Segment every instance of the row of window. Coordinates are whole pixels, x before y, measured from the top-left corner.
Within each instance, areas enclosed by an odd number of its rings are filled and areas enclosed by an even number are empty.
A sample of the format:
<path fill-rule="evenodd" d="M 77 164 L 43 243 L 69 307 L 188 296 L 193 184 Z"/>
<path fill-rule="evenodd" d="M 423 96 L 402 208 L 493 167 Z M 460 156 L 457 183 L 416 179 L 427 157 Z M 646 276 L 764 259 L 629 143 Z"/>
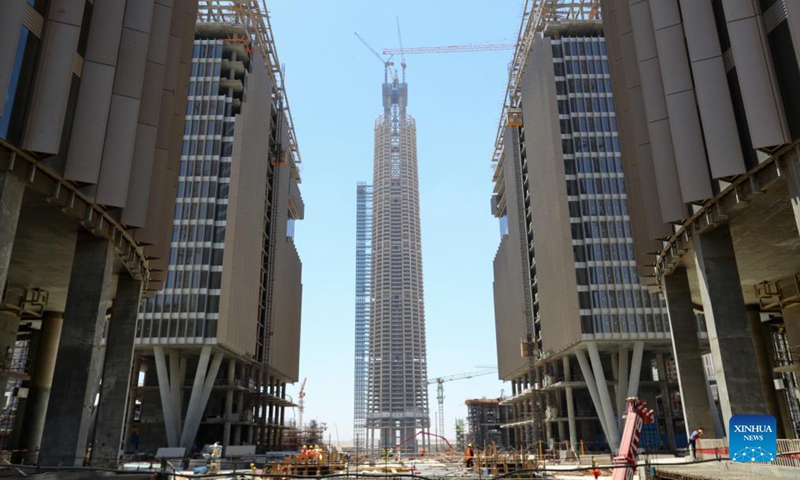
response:
<path fill-rule="evenodd" d="M 610 96 L 600 97 L 583 98 L 573 97 L 566 99 L 557 99 L 558 113 L 562 115 L 573 115 L 583 113 L 615 113 L 614 99 Z"/>
<path fill-rule="evenodd" d="M 165 289 L 192 288 L 198 289 L 219 288 L 221 281 L 221 272 L 212 272 L 208 270 L 169 270 L 167 276 L 167 280 L 165 284 Z M 213 251 L 215 256 L 219 253 L 219 264 L 222 264 L 222 250 L 217 249 Z M 216 286 L 211 286 L 209 280 L 214 280 Z M 155 297 L 163 296 L 162 294 Z M 217 258 L 212 259 L 217 261 Z"/>
<path fill-rule="evenodd" d="M 581 315 L 582 329 L 582 333 L 589 334 L 635 333 L 656 333 L 669 332 L 669 327 L 668 320 L 665 315 L 658 313 L 653 314 L 647 313 L 648 314 L 608 315 L 610 314 Z"/>
<path fill-rule="evenodd" d="M 581 94 L 608 94 L 612 93 L 612 87 L 611 80 L 607 78 L 571 78 L 567 77 L 566 79 L 556 79 L 556 89 L 557 95 L 562 96 L 574 95 L 581 96 Z"/>
<path fill-rule="evenodd" d="M 625 308 L 632 309 L 650 308 L 661 309 L 661 303 L 659 299 L 654 299 L 645 289 L 619 289 L 617 290 L 597 290 L 585 292 L 579 292 L 579 301 L 581 309 L 599 309 L 616 308 L 621 309 Z"/>
<path fill-rule="evenodd" d="M 137 337 L 142 338 L 215 338 L 217 335 L 217 326 L 218 320 L 214 319 L 195 318 L 177 319 L 143 319 L 138 320 L 137 329 Z"/>
<path fill-rule="evenodd" d="M 196 40 L 193 47 L 192 55 L 193 59 L 200 58 L 222 58 L 222 42 L 213 40 Z"/>
<path fill-rule="evenodd" d="M 587 221 L 582 223 L 570 223 L 572 237 L 574 240 L 591 239 L 627 239 L 632 237 L 631 225 L 629 221 Z"/>
<path fill-rule="evenodd" d="M 231 162 L 227 161 L 208 160 L 187 159 L 183 159 L 180 164 L 180 169 L 179 176 L 184 177 L 210 177 L 229 178 L 231 171 Z"/>
<path fill-rule="evenodd" d="M 194 60 L 191 67 L 191 77 L 212 77 L 219 78 L 221 74 L 221 62 L 200 62 L 195 59 Z"/>
<path fill-rule="evenodd" d="M 190 225 L 174 225 L 172 242 L 203 242 L 224 243 L 226 227 L 217 225 Z"/>
<path fill-rule="evenodd" d="M 609 75 L 609 68 L 607 60 L 588 60 L 584 59 L 580 60 L 575 59 L 569 60 L 565 60 L 562 62 L 554 62 L 554 72 L 556 77 L 561 77 L 577 75 Z"/>
<path fill-rule="evenodd" d="M 225 122 L 221 119 L 211 119 L 203 118 L 201 114 L 198 119 L 186 119 L 185 124 L 184 135 L 201 135 L 216 136 L 233 137 L 234 123 L 233 118 L 227 116 Z"/>
<path fill-rule="evenodd" d="M 606 47 L 605 40 L 600 37 L 595 37 L 577 38 L 567 37 L 560 40 L 552 40 L 552 51 L 554 57 L 571 56 L 606 56 Z"/>
<path fill-rule="evenodd" d="M 625 195 L 626 193 L 624 178 L 618 177 L 616 178 L 587 178 L 569 179 L 566 181 L 567 187 L 567 192 L 569 196 L 587 195 Z"/>
<path fill-rule="evenodd" d="M 182 147 L 182 156 L 212 156 L 231 157 L 233 152 L 233 143 L 229 141 L 221 141 L 219 138 L 211 140 L 184 140 Z"/>
<path fill-rule="evenodd" d="M 560 130 L 562 134 L 581 133 L 591 133 L 598 132 L 600 133 L 617 132 L 617 122 L 615 116 L 597 116 L 591 117 L 579 116 L 574 116 L 570 119 L 560 119 Z"/>
<path fill-rule="evenodd" d="M 639 284 L 635 267 L 621 266 L 607 266 L 605 267 L 596 267 L 576 268 L 576 277 L 579 285 L 604 285 L 608 284 L 627 285 Z"/>
<path fill-rule="evenodd" d="M 577 173 L 623 173 L 622 159 L 618 156 L 612 157 L 601 156 L 597 157 L 588 157 L 576 156 L 574 159 L 575 167 L 572 173 L 577 169 Z"/>
<path fill-rule="evenodd" d="M 232 104 L 229 97 L 223 96 L 215 97 L 188 97 L 186 112 L 187 117 L 194 115 L 199 115 L 222 116 L 232 119 Z"/>
<path fill-rule="evenodd" d="M 635 261 L 633 243 L 611 243 L 599 243 L 583 245 L 573 245 L 575 261 L 578 262 L 621 261 Z"/>
<path fill-rule="evenodd" d="M 224 250 L 220 248 L 211 248 L 210 246 L 202 247 L 195 247 L 177 246 L 170 249 L 170 265 L 175 266 L 182 265 L 189 266 L 193 265 L 199 267 L 218 266 L 222 265 L 223 261 Z M 214 273 L 221 274 L 213 271 L 211 276 L 212 282 L 210 288 L 219 288 L 219 279 L 214 283 Z M 201 277 L 200 282 L 201 288 L 206 288 L 206 283 Z M 213 242 L 217 244 L 223 242 Z"/>

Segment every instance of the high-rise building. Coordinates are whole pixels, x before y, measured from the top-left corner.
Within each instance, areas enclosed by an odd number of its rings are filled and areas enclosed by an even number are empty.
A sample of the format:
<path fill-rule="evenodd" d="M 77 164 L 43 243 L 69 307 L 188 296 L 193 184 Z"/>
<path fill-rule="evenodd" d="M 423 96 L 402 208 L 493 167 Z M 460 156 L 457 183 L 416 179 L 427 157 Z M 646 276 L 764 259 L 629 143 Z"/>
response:
<path fill-rule="evenodd" d="M 366 445 L 366 428 L 369 352 L 371 265 L 372 207 L 372 186 L 360 181 L 357 186 L 356 239 L 356 269 L 355 292 L 355 354 L 354 377 L 354 428 L 353 441 L 356 448 L 363 449 Z"/>
<path fill-rule="evenodd" d="M 467 434 L 467 441 L 477 449 L 495 446 L 501 449 L 512 449 L 517 446 L 514 438 L 515 430 L 511 428 L 504 428 L 504 426 L 514 421 L 512 405 L 501 405 L 501 398 L 483 398 L 479 399 L 467 399 L 465 403 L 467 407 L 467 419 L 469 430 Z"/>
<path fill-rule="evenodd" d="M 367 425 L 372 434 L 370 445 L 374 444 L 376 430 L 380 433 L 380 447 L 393 447 L 429 427 L 425 326 L 415 121 L 406 111 L 408 95 L 407 83 L 398 79 L 395 72 L 393 80 L 384 82 L 382 89 L 384 112 L 375 120 L 373 195 L 371 304 L 370 314 Z M 416 439 L 404 444 L 404 451 L 417 452 Z"/>
<path fill-rule="evenodd" d="M 12 452 L 19 463 L 70 466 L 83 464 L 91 441 L 95 465 L 116 465 L 123 431 L 139 296 L 160 289 L 169 257 L 170 216 L 175 200 L 182 131 L 197 2 L 193 0 L 127 2 L 95 2 L 84 0 L 11 0 L 0 2 L 0 326 L 0 393 L 5 394 L 0 417 L 0 449 Z"/>
<path fill-rule="evenodd" d="M 188 104 L 183 115 L 183 139 L 168 271 L 163 291 L 143 303 L 136 332 L 136 354 L 134 366 L 138 382 L 131 398 L 130 428 L 137 427 L 139 438 L 137 448 L 151 450 L 163 446 L 190 448 L 217 441 L 225 445 L 251 445 L 262 451 L 281 448 L 285 408 L 291 405 L 285 394 L 286 384 L 298 380 L 302 265 L 293 241 L 295 221 L 303 218 L 303 202 L 299 192 L 299 157 L 275 49 L 264 12 L 219 1 L 200 6 L 192 53 Z M 250 31 L 253 25 L 261 25 L 265 30 Z"/>
<path fill-rule="evenodd" d="M 622 157 L 631 205 L 630 213 L 639 275 L 662 290 L 667 300 L 687 427 L 707 426 L 705 436 L 725 437 L 729 419 L 736 414 L 769 413 L 777 418 L 778 437 L 800 437 L 800 309 L 797 305 L 800 237 L 800 161 L 797 148 L 800 138 L 800 2 L 788 0 L 637 1 L 602 0 L 603 18 L 608 44 L 611 78 L 618 111 Z M 709 400 L 703 357 L 711 352 L 716 396 Z M 723 421 L 718 423 L 712 414 L 715 397 L 719 403 Z"/>
<path fill-rule="evenodd" d="M 626 397 L 637 396 L 646 399 L 658 412 L 655 425 L 646 427 L 642 442 L 649 449 L 676 448 L 676 429 L 683 431 L 680 408 L 673 409 L 673 397 L 679 397 L 677 384 L 665 374 L 673 362 L 667 318 L 662 299 L 639 282 L 636 271 L 629 211 L 602 25 L 587 6 L 584 16 L 545 22 L 529 31 L 537 31 L 528 52 L 504 128 L 494 179 L 493 214 L 500 219 L 503 235 L 494 263 L 495 314 L 500 378 L 512 382 L 513 396 L 504 402 L 515 407 L 515 420 L 507 425 L 517 429 L 517 439 L 526 444 L 567 442 L 573 450 L 581 440 L 590 449 L 618 448 Z"/>

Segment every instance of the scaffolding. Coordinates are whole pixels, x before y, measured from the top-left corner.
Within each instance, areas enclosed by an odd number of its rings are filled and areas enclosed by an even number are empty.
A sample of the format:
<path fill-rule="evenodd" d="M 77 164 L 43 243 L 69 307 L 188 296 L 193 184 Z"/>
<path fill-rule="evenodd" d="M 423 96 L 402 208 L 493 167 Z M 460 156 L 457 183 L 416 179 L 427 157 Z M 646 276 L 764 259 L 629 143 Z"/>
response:
<path fill-rule="evenodd" d="M 367 379 L 368 372 L 370 301 L 371 273 L 372 204 L 372 186 L 360 181 L 357 185 L 356 255 L 355 330 L 354 407 L 354 447 L 362 449 L 366 446 Z"/>
<path fill-rule="evenodd" d="M 227 24 L 242 25 L 246 33 L 246 38 L 234 38 L 230 40 L 247 40 L 249 50 L 258 52 L 263 58 L 273 84 L 273 91 L 274 100 L 282 109 L 289 135 L 289 142 L 286 157 L 282 162 L 289 161 L 294 176 L 300 181 L 298 166 L 301 160 L 293 122 L 285 87 L 283 68 L 279 60 L 267 8 L 264 0 L 199 0 L 197 19 L 197 24 Z"/>
<path fill-rule="evenodd" d="M 514 55 L 509 67 L 509 77 L 505 94 L 492 157 L 492 164 L 495 168 L 493 181 L 496 181 L 503 150 L 503 134 L 507 124 L 512 126 L 521 124 L 520 111 L 520 85 L 524 69 L 532 44 L 548 24 L 569 21 L 598 21 L 601 17 L 600 0 L 526 0 L 523 8 Z"/>

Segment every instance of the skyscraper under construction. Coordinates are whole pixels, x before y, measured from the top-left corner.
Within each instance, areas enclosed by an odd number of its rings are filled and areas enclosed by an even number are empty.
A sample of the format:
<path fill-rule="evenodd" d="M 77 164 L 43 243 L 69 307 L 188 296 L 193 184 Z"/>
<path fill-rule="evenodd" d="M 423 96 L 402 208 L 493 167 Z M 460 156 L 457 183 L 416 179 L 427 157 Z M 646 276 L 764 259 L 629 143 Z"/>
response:
<path fill-rule="evenodd" d="M 401 82 L 395 73 L 391 82 L 387 76 L 382 87 L 384 112 L 375 121 L 374 173 L 373 180 L 372 271 L 367 408 L 367 428 L 371 435 L 371 444 L 375 445 L 375 431 L 379 431 L 381 447 L 394 447 L 429 426 L 424 305 L 415 122 L 406 112 L 408 90 L 404 77 Z M 416 439 L 403 444 L 403 451 L 416 452 Z"/>

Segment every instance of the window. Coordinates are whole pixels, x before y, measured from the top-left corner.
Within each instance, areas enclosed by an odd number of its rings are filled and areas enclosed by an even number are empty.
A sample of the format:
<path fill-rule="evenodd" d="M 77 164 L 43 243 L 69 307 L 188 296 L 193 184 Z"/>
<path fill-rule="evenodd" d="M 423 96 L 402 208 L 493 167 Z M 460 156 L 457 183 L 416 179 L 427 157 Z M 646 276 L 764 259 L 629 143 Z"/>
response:
<path fill-rule="evenodd" d="M 5 102 L 0 120 L 0 137 L 13 142 L 18 142 L 21 138 L 25 110 L 28 98 L 33 82 L 34 67 L 40 40 L 23 25 L 20 30 L 16 52 L 12 66 L 11 75 Z"/>

